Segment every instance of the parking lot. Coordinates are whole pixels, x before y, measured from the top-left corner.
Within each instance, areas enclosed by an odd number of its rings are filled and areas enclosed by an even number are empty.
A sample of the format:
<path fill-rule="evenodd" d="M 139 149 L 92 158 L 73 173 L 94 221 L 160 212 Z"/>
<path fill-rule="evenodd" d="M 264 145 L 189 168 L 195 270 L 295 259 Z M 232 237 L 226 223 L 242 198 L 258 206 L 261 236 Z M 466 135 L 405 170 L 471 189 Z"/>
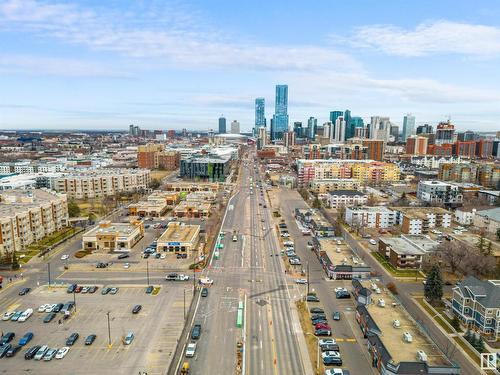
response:
<path fill-rule="evenodd" d="M 33 308 L 34 313 L 26 322 L 0 321 L 1 333 L 12 332 L 16 335 L 11 344 L 16 345 L 21 337 L 27 332 L 34 332 L 34 337 L 14 358 L 0 358 L 0 373 L 16 373 L 32 371 L 38 374 L 86 374 L 90 373 L 103 374 L 115 373 L 118 367 L 121 373 L 136 373 L 144 370 L 149 374 L 163 374 L 171 359 L 183 327 L 184 311 L 184 289 L 186 289 L 186 306 L 190 305 L 192 290 L 189 283 L 176 283 L 171 285 L 163 285 L 158 295 L 145 294 L 145 286 L 132 286 L 120 287 L 117 294 L 101 295 L 102 284 L 95 294 L 75 294 L 76 310 L 68 320 L 62 320 L 63 314 L 59 313 L 50 323 L 44 323 L 43 319 L 48 313 L 38 313 L 38 307 L 43 304 L 65 303 L 73 300 L 73 294 L 68 294 L 65 288 L 54 288 L 40 287 L 25 296 L 2 302 L 0 312 Z M 24 359 L 24 354 L 28 348 L 34 345 L 47 345 L 51 348 L 60 348 L 66 345 L 66 339 L 74 332 L 78 332 L 80 336 L 64 359 L 52 359 L 48 362 Z M 135 337 L 131 345 L 123 345 L 123 339 L 131 330 Z M 84 345 L 85 338 L 91 334 L 96 334 L 97 338 L 92 345 Z M 139 314 L 132 314 L 132 308 L 138 304 L 143 305 Z M 110 336 L 108 334 L 108 311 L 109 315 Z M 112 343 L 109 347 L 109 337 Z"/>

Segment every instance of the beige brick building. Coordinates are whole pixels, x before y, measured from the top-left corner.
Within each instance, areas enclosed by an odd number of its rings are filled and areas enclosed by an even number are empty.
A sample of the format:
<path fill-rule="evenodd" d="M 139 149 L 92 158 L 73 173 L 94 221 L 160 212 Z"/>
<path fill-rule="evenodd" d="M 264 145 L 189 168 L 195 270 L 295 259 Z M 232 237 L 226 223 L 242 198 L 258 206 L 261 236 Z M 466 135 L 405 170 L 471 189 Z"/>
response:
<path fill-rule="evenodd" d="M 67 223 L 68 216 L 67 199 L 65 195 L 40 189 L 33 190 L 12 190 L 4 192 L 0 195 L 0 256 L 17 251 L 24 251 L 26 247 L 63 228 Z"/>

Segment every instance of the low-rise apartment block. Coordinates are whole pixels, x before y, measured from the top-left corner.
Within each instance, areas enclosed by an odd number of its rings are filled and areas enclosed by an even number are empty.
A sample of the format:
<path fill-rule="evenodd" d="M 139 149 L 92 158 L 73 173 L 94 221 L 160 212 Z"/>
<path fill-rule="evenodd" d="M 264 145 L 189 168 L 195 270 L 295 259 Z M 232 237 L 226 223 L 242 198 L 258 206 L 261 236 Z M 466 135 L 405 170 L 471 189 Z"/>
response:
<path fill-rule="evenodd" d="M 0 255 L 4 255 L 16 251 L 24 251 L 28 245 L 32 244 L 61 229 L 67 225 L 68 216 L 67 199 L 65 195 L 45 190 L 34 189 L 36 190 L 13 190 L 0 193 Z"/>
<path fill-rule="evenodd" d="M 97 198 L 107 196 L 111 196 L 120 193 L 134 192 L 147 189 L 151 181 L 150 171 L 146 169 L 101 169 L 80 172 L 76 172 L 64 175 L 54 180 L 54 189 L 59 192 L 65 193 L 70 199 L 80 199 Z"/>
<path fill-rule="evenodd" d="M 445 205 L 450 206 L 460 205 L 463 200 L 463 196 L 458 186 L 451 184 L 439 181 L 433 180 L 435 181 L 419 181 L 417 189 L 417 198 L 425 202 L 433 204 L 441 204 Z"/>
<path fill-rule="evenodd" d="M 401 225 L 403 233 L 413 235 L 428 234 L 431 229 L 438 228 L 447 228 L 451 226 L 452 214 L 448 211 L 439 207 L 431 207 L 427 208 L 423 207 L 416 209 L 413 207 L 398 207 L 393 209 L 396 210 L 398 214 L 398 223 Z"/>
<path fill-rule="evenodd" d="M 452 305 L 452 311 L 464 324 L 477 330 L 482 334 L 491 337 L 497 341 L 500 337 L 500 281 L 496 280 L 483 281 L 471 276 L 469 276 L 462 281 L 453 288 Z"/>
<path fill-rule="evenodd" d="M 135 244 L 143 238 L 144 234 L 144 226 L 142 222 L 138 220 L 130 223 L 112 223 L 109 221 L 103 221 L 93 228 L 83 234 L 82 241 L 82 246 L 84 250 L 91 251 L 120 252 L 127 252 L 131 251 Z"/>
<path fill-rule="evenodd" d="M 476 212 L 473 218 L 473 224 L 476 228 L 485 230 L 487 232 L 492 234 L 496 234 L 498 229 L 500 229 L 500 207 L 492 209 L 477 211 Z"/>
<path fill-rule="evenodd" d="M 175 254 L 185 254 L 189 257 L 193 256 L 194 252 L 198 250 L 200 229 L 200 225 L 189 225 L 179 222 L 170 222 L 166 229 L 157 241 L 157 251 Z"/>
<path fill-rule="evenodd" d="M 332 208 L 347 207 L 357 206 L 366 204 L 368 200 L 368 196 L 360 191 L 352 190 L 337 190 L 333 191 L 330 191 L 326 196 L 327 205 Z"/>
<path fill-rule="evenodd" d="M 432 252 L 439 243 L 421 235 L 402 235 L 399 237 L 380 237 L 378 243 L 378 252 L 396 268 L 403 268 L 420 269 L 424 257 L 427 253 Z"/>
<path fill-rule="evenodd" d="M 355 226 L 381 229 L 384 228 L 388 228 L 397 224 L 397 212 L 383 206 L 363 206 L 361 207 L 347 207 L 345 213 L 345 220 L 348 225 Z"/>
<path fill-rule="evenodd" d="M 317 194 L 325 194 L 331 191 L 338 190 L 359 190 L 360 186 L 360 182 L 358 180 L 350 179 L 326 179 L 322 180 L 318 179 L 314 179 L 316 180 L 311 181 L 309 186 L 311 191 Z"/>

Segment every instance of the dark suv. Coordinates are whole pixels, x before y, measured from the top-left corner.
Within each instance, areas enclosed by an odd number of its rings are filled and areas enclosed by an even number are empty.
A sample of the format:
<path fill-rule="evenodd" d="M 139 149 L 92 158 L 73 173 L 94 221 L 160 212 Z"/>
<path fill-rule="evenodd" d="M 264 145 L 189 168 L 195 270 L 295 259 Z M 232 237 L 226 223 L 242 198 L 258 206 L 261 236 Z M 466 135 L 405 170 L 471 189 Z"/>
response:
<path fill-rule="evenodd" d="M 196 340 L 200 338 L 201 334 L 201 324 L 195 324 L 191 332 L 191 338 L 194 340 Z"/>
<path fill-rule="evenodd" d="M 79 338 L 79 334 L 75 332 L 71 334 L 66 341 L 66 346 L 70 346 L 74 345 L 74 344 L 77 340 Z"/>
<path fill-rule="evenodd" d="M 26 360 L 30 360 L 33 359 L 33 358 L 38 350 L 39 350 L 41 346 L 37 345 L 36 345 L 27 350 L 24 357 L 25 357 Z"/>

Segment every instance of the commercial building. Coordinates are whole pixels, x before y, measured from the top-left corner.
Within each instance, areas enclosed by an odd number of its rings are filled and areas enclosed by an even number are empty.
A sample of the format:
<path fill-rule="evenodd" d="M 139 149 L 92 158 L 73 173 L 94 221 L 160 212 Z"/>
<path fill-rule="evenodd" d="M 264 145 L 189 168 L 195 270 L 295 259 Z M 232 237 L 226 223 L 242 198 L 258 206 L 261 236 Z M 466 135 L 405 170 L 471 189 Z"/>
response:
<path fill-rule="evenodd" d="M 138 220 L 130 223 L 113 223 L 109 221 L 102 221 L 96 226 L 83 234 L 82 241 L 82 246 L 84 250 L 91 251 L 116 252 L 128 252 L 144 237 L 144 226 L 142 222 Z"/>
<path fill-rule="evenodd" d="M 209 182 L 199 182 L 195 183 L 189 182 L 175 182 L 171 183 L 167 183 L 163 186 L 163 190 L 170 192 L 174 192 L 185 193 L 200 191 L 208 191 L 217 192 L 223 188 L 223 184 L 216 182 L 211 183 Z"/>
<path fill-rule="evenodd" d="M 71 199 L 80 199 L 97 198 L 107 196 L 111 196 L 120 193 L 134 192 L 147 189 L 151 181 L 150 172 L 148 169 L 100 169 L 66 174 L 54 180 L 54 188 L 57 192 L 64 193 Z"/>
<path fill-rule="evenodd" d="M 180 193 L 173 193 L 158 191 L 156 191 L 151 194 L 144 200 L 142 200 L 137 203 L 133 203 L 128 206 L 129 215 L 133 215 L 143 217 L 159 217 L 165 214 L 168 210 L 173 208 L 180 200 Z"/>
<path fill-rule="evenodd" d="M 356 308 L 355 318 L 367 342 L 366 346 L 372 366 L 383 375 L 415 374 L 424 375 L 457 375 L 461 373 L 460 367 L 450 360 L 441 352 L 420 327 L 411 317 L 401 304 L 389 292 L 375 284 L 377 293 L 371 295 L 372 301 L 377 303 L 365 304 L 359 304 Z M 361 281 L 362 287 L 369 288 L 374 281 Z"/>
<path fill-rule="evenodd" d="M 173 210 L 173 216 L 179 218 L 204 218 L 210 216 L 210 210 L 211 204 L 207 202 L 189 201 L 181 201 Z"/>
<path fill-rule="evenodd" d="M 347 207 L 362 205 L 366 204 L 368 199 L 367 195 L 361 192 L 354 190 L 335 190 L 329 192 L 326 196 L 327 205 L 332 208 Z"/>
<path fill-rule="evenodd" d="M 229 174 L 232 166 L 232 157 L 227 155 L 217 156 L 212 156 L 208 155 L 206 156 L 193 156 L 182 158 L 180 164 L 180 176 L 192 179 L 198 179 L 224 182 L 226 178 Z"/>
<path fill-rule="evenodd" d="M 434 228 L 447 228 L 451 226 L 452 214 L 448 211 L 439 207 L 420 207 L 416 209 L 413 207 L 399 207 L 394 209 L 397 213 L 397 222 L 401 225 L 403 233 L 413 235 L 427 234 Z"/>
<path fill-rule="evenodd" d="M 188 194 L 184 199 L 188 202 L 202 202 L 215 203 L 217 199 L 217 195 L 215 192 L 211 191 L 198 191 L 196 192 L 192 192 Z"/>
<path fill-rule="evenodd" d="M 240 134 L 240 124 L 237 120 L 233 120 L 231 123 L 231 134 Z"/>
<path fill-rule="evenodd" d="M 271 127 L 271 140 L 282 139 L 284 132 L 288 131 L 289 121 L 289 117 L 287 112 L 288 106 L 288 85 L 276 85 L 275 109 L 275 113 L 273 116 Z"/>
<path fill-rule="evenodd" d="M 432 240 L 422 235 L 402 235 L 399 237 L 380 237 L 378 243 L 378 252 L 396 268 L 415 269 L 420 269 L 425 255 L 433 251 L 438 246 L 438 242 Z"/>
<path fill-rule="evenodd" d="M 388 228 L 397 224 L 397 213 L 389 208 L 382 206 L 365 206 L 361 207 L 347 207 L 345 213 L 345 222 L 352 227 L 356 226 L 381 229 L 382 228 Z"/>
<path fill-rule="evenodd" d="M 453 288 L 452 305 L 452 311 L 464 324 L 478 331 L 482 334 L 489 337 L 494 340 L 500 339 L 500 282 L 497 280 L 482 281 L 472 276 L 468 276 Z"/>
<path fill-rule="evenodd" d="M 170 222 L 166 229 L 157 241 L 157 251 L 175 254 L 187 254 L 188 257 L 193 257 L 194 252 L 198 251 L 200 229 L 200 225 L 189 225 L 179 222 Z"/>
<path fill-rule="evenodd" d="M 0 256 L 11 254 L 15 251 L 24 251 L 28 246 L 61 229 L 67 225 L 68 216 L 67 199 L 65 195 L 59 194 L 46 190 L 34 189 L 36 190 L 11 190 L 0 193 Z"/>
<path fill-rule="evenodd" d="M 458 186 L 443 182 L 434 180 L 435 181 L 419 181 L 417 189 L 417 198 L 425 202 L 433 204 L 441 204 L 449 206 L 462 204 L 463 197 Z"/>

